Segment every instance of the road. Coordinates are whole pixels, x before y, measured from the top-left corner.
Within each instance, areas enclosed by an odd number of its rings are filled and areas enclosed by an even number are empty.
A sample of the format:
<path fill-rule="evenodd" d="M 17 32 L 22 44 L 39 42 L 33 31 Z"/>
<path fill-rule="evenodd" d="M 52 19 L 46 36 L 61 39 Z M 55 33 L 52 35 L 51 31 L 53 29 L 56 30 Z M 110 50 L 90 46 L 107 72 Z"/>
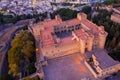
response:
<path fill-rule="evenodd" d="M 10 44 L 13 38 L 17 31 L 20 31 L 22 28 L 23 27 L 28 23 L 28 20 L 24 20 L 17 22 L 17 23 L 6 27 L 2 30 L 0 32 L 1 33 L 3 34 L 0 36 L 0 44 L 5 44 L 0 47 L 3 48 L 0 52 L 1 61 L 0 62 L 0 75 L 3 74 L 7 73 L 8 66 L 7 61 L 7 56 L 6 58 L 7 54 L 7 53 L 10 47 Z"/>

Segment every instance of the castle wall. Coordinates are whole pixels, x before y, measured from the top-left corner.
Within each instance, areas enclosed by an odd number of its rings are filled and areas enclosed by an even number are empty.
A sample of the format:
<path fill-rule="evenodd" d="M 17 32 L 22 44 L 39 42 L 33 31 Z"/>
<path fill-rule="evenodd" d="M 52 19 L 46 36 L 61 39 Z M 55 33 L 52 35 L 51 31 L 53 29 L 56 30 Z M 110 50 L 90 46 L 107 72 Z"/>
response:
<path fill-rule="evenodd" d="M 84 40 L 80 40 L 80 46 L 79 44 L 80 52 L 81 53 L 83 53 L 81 54 L 85 53 L 86 43 L 86 41 Z"/>
<path fill-rule="evenodd" d="M 82 20 L 83 20 L 87 19 L 87 15 L 82 13 L 78 13 L 80 14 L 77 14 L 77 19 Z"/>
<path fill-rule="evenodd" d="M 108 34 L 109 33 L 103 32 L 99 34 L 98 39 L 98 48 L 103 49 L 105 44 L 106 38 Z"/>
<path fill-rule="evenodd" d="M 91 51 L 93 47 L 93 43 L 94 37 L 92 36 L 90 37 L 89 37 L 87 41 L 87 45 L 85 46 L 87 46 L 87 50 L 90 51 Z"/>
<path fill-rule="evenodd" d="M 88 63 L 89 62 L 84 61 L 85 64 L 90 71 L 92 73 L 95 78 L 99 77 L 98 76 L 91 67 Z"/>
<path fill-rule="evenodd" d="M 81 27 L 85 30 L 84 31 L 90 30 L 85 24 L 81 23 Z"/>
<path fill-rule="evenodd" d="M 40 30 L 38 24 L 37 26 L 33 28 L 33 33 L 35 36 L 39 36 L 40 34 Z"/>
<path fill-rule="evenodd" d="M 98 73 L 98 77 L 105 77 L 110 75 L 110 74 L 118 72 L 120 69 L 120 64 L 118 64 L 113 66 L 112 66 L 102 70 L 102 71 L 99 75 Z"/>
<path fill-rule="evenodd" d="M 53 47 L 43 49 L 42 47 L 42 52 L 44 56 L 45 56 L 49 59 L 57 57 L 64 56 L 66 55 L 75 53 L 80 51 L 80 48 L 78 47 L 80 47 L 78 43 L 79 42 L 76 42 L 74 43 L 61 46 Z"/>

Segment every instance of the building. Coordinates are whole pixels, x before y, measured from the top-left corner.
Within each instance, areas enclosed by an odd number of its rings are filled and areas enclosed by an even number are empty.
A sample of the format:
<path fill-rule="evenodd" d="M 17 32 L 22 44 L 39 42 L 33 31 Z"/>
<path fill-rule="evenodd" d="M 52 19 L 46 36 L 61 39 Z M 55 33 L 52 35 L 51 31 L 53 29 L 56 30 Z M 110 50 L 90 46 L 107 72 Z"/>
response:
<path fill-rule="evenodd" d="M 101 77 L 112 74 L 113 73 L 118 72 L 120 69 L 120 63 L 119 62 L 114 60 L 109 56 L 107 56 L 109 55 L 104 52 L 100 52 L 102 53 L 95 53 L 92 55 L 96 58 L 92 60 L 94 60 L 94 64 L 96 61 L 98 64 L 99 65 L 93 64 L 97 67 L 95 67 L 97 72 L 98 77 Z M 104 55 L 103 56 L 103 54 L 104 54 Z"/>
<path fill-rule="evenodd" d="M 53 80 L 57 78 L 53 76 L 56 74 L 58 75 L 56 76 L 62 76 L 58 79 L 56 80 L 61 80 L 61 77 L 65 79 L 63 80 L 67 80 L 69 78 L 67 77 L 69 74 L 70 78 L 77 78 L 74 80 L 79 80 L 82 78 L 88 78 L 92 80 L 98 80 L 98 78 L 101 78 L 106 77 L 120 70 L 120 63 L 114 60 L 109 56 L 104 48 L 105 43 L 108 33 L 105 31 L 103 26 L 98 26 L 87 19 L 87 18 L 86 14 L 82 13 L 78 13 L 77 16 L 78 17 L 70 20 L 64 21 L 63 22 L 59 15 L 58 15 L 54 17 L 56 18 L 51 20 L 50 18 L 36 24 L 30 23 L 29 28 L 29 29 L 34 36 L 36 40 L 36 45 L 37 63 L 36 61 L 37 75 L 38 75 L 43 78 L 46 77 L 44 74 L 47 74 L 47 78 L 45 78 L 45 80 L 49 80 L 49 79 Z M 67 75 L 66 76 L 61 75 L 62 71 L 63 72 Z M 46 65 L 48 66 L 44 67 L 44 71 L 42 65 Z M 91 74 L 91 72 L 94 77 L 94 78 L 90 76 Z M 61 68 L 61 64 L 62 66 L 64 68 Z M 84 69 L 81 71 L 79 70 Z M 70 71 L 73 70 L 72 72 Z M 75 75 L 78 74 L 80 75 Z M 73 74 L 74 72 L 74 76 Z"/>
<path fill-rule="evenodd" d="M 112 8 L 114 12 L 120 14 L 120 7 L 114 7 Z"/>
<path fill-rule="evenodd" d="M 79 53 L 84 54 L 86 50 L 88 51 L 92 51 L 92 49 L 97 47 L 98 48 L 103 49 L 106 40 L 107 34 L 108 33 L 104 31 L 104 27 L 102 26 L 98 26 L 95 24 L 94 24 L 88 20 L 86 14 L 82 13 L 78 13 L 80 14 L 77 14 L 77 18 L 65 21 L 61 21 L 63 20 L 58 16 L 54 17 L 56 18 L 51 20 L 46 20 L 37 24 L 32 27 L 31 28 L 31 32 L 32 32 L 34 36 L 39 37 L 40 41 L 40 44 L 39 49 L 43 55 L 44 56 L 49 59 L 66 55 L 75 53 L 76 52 L 81 52 Z"/>
<path fill-rule="evenodd" d="M 73 3 L 77 3 L 86 4 L 98 2 L 101 3 L 105 0 L 56 0 L 53 2 L 60 3 L 64 2 Z"/>
<path fill-rule="evenodd" d="M 120 63 L 119 62 L 112 59 L 105 50 L 98 50 L 96 51 L 91 54 L 91 58 L 89 58 L 93 60 L 90 62 L 88 61 L 86 64 L 86 65 L 94 76 L 94 77 L 98 78 L 110 76 L 110 75 L 119 71 L 120 69 Z"/>
<path fill-rule="evenodd" d="M 111 20 L 117 23 L 120 23 L 120 14 L 115 13 L 111 15 Z"/>

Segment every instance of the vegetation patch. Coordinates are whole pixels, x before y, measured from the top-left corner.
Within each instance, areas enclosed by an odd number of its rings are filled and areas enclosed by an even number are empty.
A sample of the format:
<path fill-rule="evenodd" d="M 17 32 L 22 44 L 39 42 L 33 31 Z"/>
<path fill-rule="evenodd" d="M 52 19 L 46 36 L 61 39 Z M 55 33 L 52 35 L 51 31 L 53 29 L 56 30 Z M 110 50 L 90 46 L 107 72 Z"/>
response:
<path fill-rule="evenodd" d="M 28 32 L 29 31 L 24 30 L 22 31 L 15 36 L 11 43 L 11 47 L 9 51 L 8 52 L 8 57 L 9 69 L 8 74 L 9 74 L 15 77 L 19 75 L 17 74 L 21 72 L 23 77 L 27 75 L 29 75 L 35 72 L 36 70 L 34 66 L 36 56 L 35 58 L 35 44 L 33 36 Z"/>
<path fill-rule="evenodd" d="M 42 20 L 40 21 L 44 20 L 45 17 L 46 19 L 46 13 L 40 14 L 37 13 L 33 15 L 27 14 L 29 15 L 13 15 L 15 16 L 11 15 L 3 15 L 1 12 L 0 15 L 0 25 L 8 24 L 9 23 L 13 23 L 14 24 L 18 21 L 22 20 L 35 18 L 36 22 L 40 20 Z"/>
<path fill-rule="evenodd" d="M 75 10 L 67 9 L 63 8 L 63 9 L 58 10 L 52 13 L 51 15 L 52 19 L 54 19 L 56 14 L 57 16 L 59 14 L 62 19 L 63 20 L 67 20 L 71 19 L 76 18 L 77 14 L 78 12 L 79 14 L 79 12 Z"/>
<path fill-rule="evenodd" d="M 106 0 L 102 3 L 106 5 L 118 6 L 119 5 L 120 7 L 120 0 Z"/>
<path fill-rule="evenodd" d="M 92 9 L 91 8 L 90 6 L 85 6 L 82 8 L 82 12 L 84 12 L 86 14 L 90 14 Z"/>
<path fill-rule="evenodd" d="M 30 77 L 26 77 L 21 79 L 22 80 L 43 80 L 38 78 L 40 77 L 28 78 Z"/>

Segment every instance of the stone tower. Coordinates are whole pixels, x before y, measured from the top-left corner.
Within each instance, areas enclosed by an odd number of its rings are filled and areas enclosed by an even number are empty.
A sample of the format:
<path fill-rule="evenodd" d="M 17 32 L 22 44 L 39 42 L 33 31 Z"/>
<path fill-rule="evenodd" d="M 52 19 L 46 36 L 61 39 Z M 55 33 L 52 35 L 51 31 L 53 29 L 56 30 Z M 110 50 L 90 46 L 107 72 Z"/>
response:
<path fill-rule="evenodd" d="M 107 32 L 103 31 L 102 30 L 100 34 L 99 32 L 98 41 L 98 48 L 103 49 L 105 44 L 106 38 L 108 34 Z"/>
<path fill-rule="evenodd" d="M 87 50 L 90 51 L 92 50 L 93 44 L 94 36 L 91 35 L 91 37 L 90 35 L 87 41 Z"/>
<path fill-rule="evenodd" d="M 80 39 L 80 46 L 79 44 L 80 48 L 80 53 L 84 54 L 85 52 L 85 50 L 86 40 L 84 40 Z"/>

